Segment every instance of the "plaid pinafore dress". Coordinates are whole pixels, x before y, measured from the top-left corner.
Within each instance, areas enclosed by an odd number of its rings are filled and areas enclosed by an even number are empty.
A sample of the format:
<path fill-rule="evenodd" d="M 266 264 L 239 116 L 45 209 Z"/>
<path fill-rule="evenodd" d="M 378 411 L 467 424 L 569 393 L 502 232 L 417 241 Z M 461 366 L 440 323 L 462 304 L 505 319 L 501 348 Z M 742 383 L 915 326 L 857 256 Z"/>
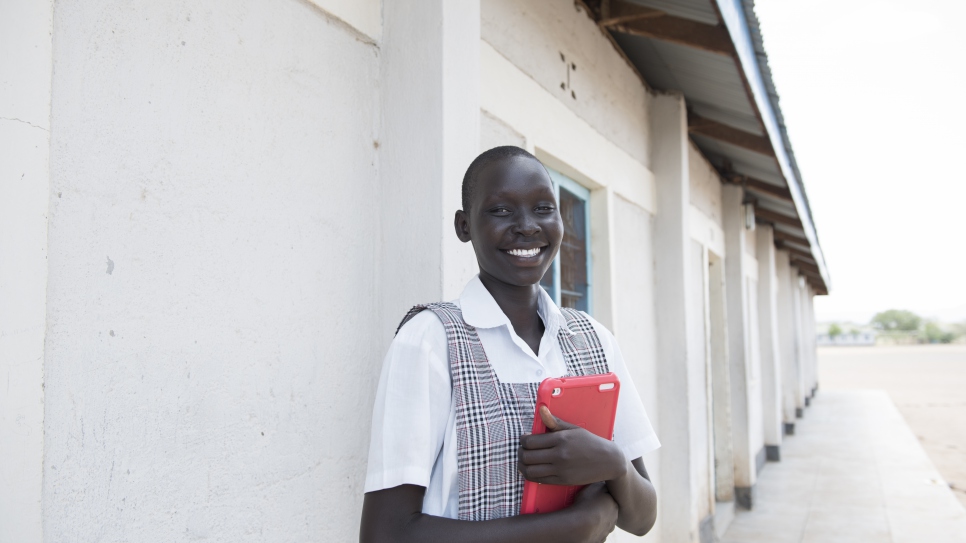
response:
<path fill-rule="evenodd" d="M 460 308 L 451 302 L 414 306 L 402 321 L 397 331 L 414 316 L 424 310 L 430 310 L 440 318 L 446 331 L 456 419 L 459 501 L 458 516 L 460 520 L 482 521 L 518 515 L 521 505 L 524 480 L 517 468 L 517 452 L 521 435 L 531 432 L 539 383 L 503 383 L 499 381 L 488 360 L 475 328 L 465 323 Z M 567 323 L 558 330 L 557 338 L 570 376 L 600 374 L 610 372 L 603 349 L 591 322 L 579 311 L 561 307 Z"/>

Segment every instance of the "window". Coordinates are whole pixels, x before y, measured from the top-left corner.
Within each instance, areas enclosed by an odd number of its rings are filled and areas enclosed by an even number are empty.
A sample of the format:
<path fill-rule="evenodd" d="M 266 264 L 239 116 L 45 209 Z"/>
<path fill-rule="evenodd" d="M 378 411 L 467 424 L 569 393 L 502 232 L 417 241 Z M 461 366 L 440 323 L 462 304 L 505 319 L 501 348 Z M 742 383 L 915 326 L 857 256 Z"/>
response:
<path fill-rule="evenodd" d="M 590 313 L 592 276 L 591 270 L 589 190 L 554 170 L 548 169 L 555 188 L 560 212 L 564 225 L 564 237 L 557 257 L 540 283 L 559 306 L 573 308 Z"/>

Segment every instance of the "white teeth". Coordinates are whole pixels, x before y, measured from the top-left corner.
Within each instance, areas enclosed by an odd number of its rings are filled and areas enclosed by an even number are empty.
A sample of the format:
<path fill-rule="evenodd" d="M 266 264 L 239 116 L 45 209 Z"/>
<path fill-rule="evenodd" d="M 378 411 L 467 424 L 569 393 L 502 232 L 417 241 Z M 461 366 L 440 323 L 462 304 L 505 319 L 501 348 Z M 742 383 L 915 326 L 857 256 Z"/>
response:
<path fill-rule="evenodd" d="M 506 251 L 511 255 L 523 257 L 533 257 L 540 253 L 540 248 L 534 248 L 532 249 L 513 249 Z"/>

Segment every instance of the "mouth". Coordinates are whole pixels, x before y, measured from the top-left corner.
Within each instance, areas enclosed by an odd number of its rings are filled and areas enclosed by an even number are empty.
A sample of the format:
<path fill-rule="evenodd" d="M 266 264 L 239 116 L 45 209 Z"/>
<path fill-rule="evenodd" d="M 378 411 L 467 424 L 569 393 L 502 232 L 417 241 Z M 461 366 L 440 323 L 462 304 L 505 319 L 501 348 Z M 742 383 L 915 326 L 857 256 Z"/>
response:
<path fill-rule="evenodd" d="M 528 249 L 518 248 L 503 250 L 506 253 L 512 256 L 523 258 L 535 258 L 548 248 L 545 246 L 543 247 L 530 248 Z"/>

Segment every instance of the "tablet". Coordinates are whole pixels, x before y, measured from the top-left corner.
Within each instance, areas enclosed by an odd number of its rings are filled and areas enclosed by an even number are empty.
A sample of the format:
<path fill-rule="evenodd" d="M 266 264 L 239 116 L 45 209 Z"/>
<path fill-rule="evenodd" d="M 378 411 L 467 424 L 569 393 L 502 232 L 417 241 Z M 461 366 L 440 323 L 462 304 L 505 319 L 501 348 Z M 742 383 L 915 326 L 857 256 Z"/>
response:
<path fill-rule="evenodd" d="M 539 414 L 540 407 L 545 404 L 555 417 L 581 427 L 601 437 L 612 440 L 620 386 L 619 378 L 613 373 L 573 377 L 551 378 L 544 379 L 538 389 L 532 434 L 541 434 L 547 431 Z M 543 484 L 525 481 L 520 514 L 547 513 L 566 508 L 572 504 L 576 493 L 583 487 Z"/>

